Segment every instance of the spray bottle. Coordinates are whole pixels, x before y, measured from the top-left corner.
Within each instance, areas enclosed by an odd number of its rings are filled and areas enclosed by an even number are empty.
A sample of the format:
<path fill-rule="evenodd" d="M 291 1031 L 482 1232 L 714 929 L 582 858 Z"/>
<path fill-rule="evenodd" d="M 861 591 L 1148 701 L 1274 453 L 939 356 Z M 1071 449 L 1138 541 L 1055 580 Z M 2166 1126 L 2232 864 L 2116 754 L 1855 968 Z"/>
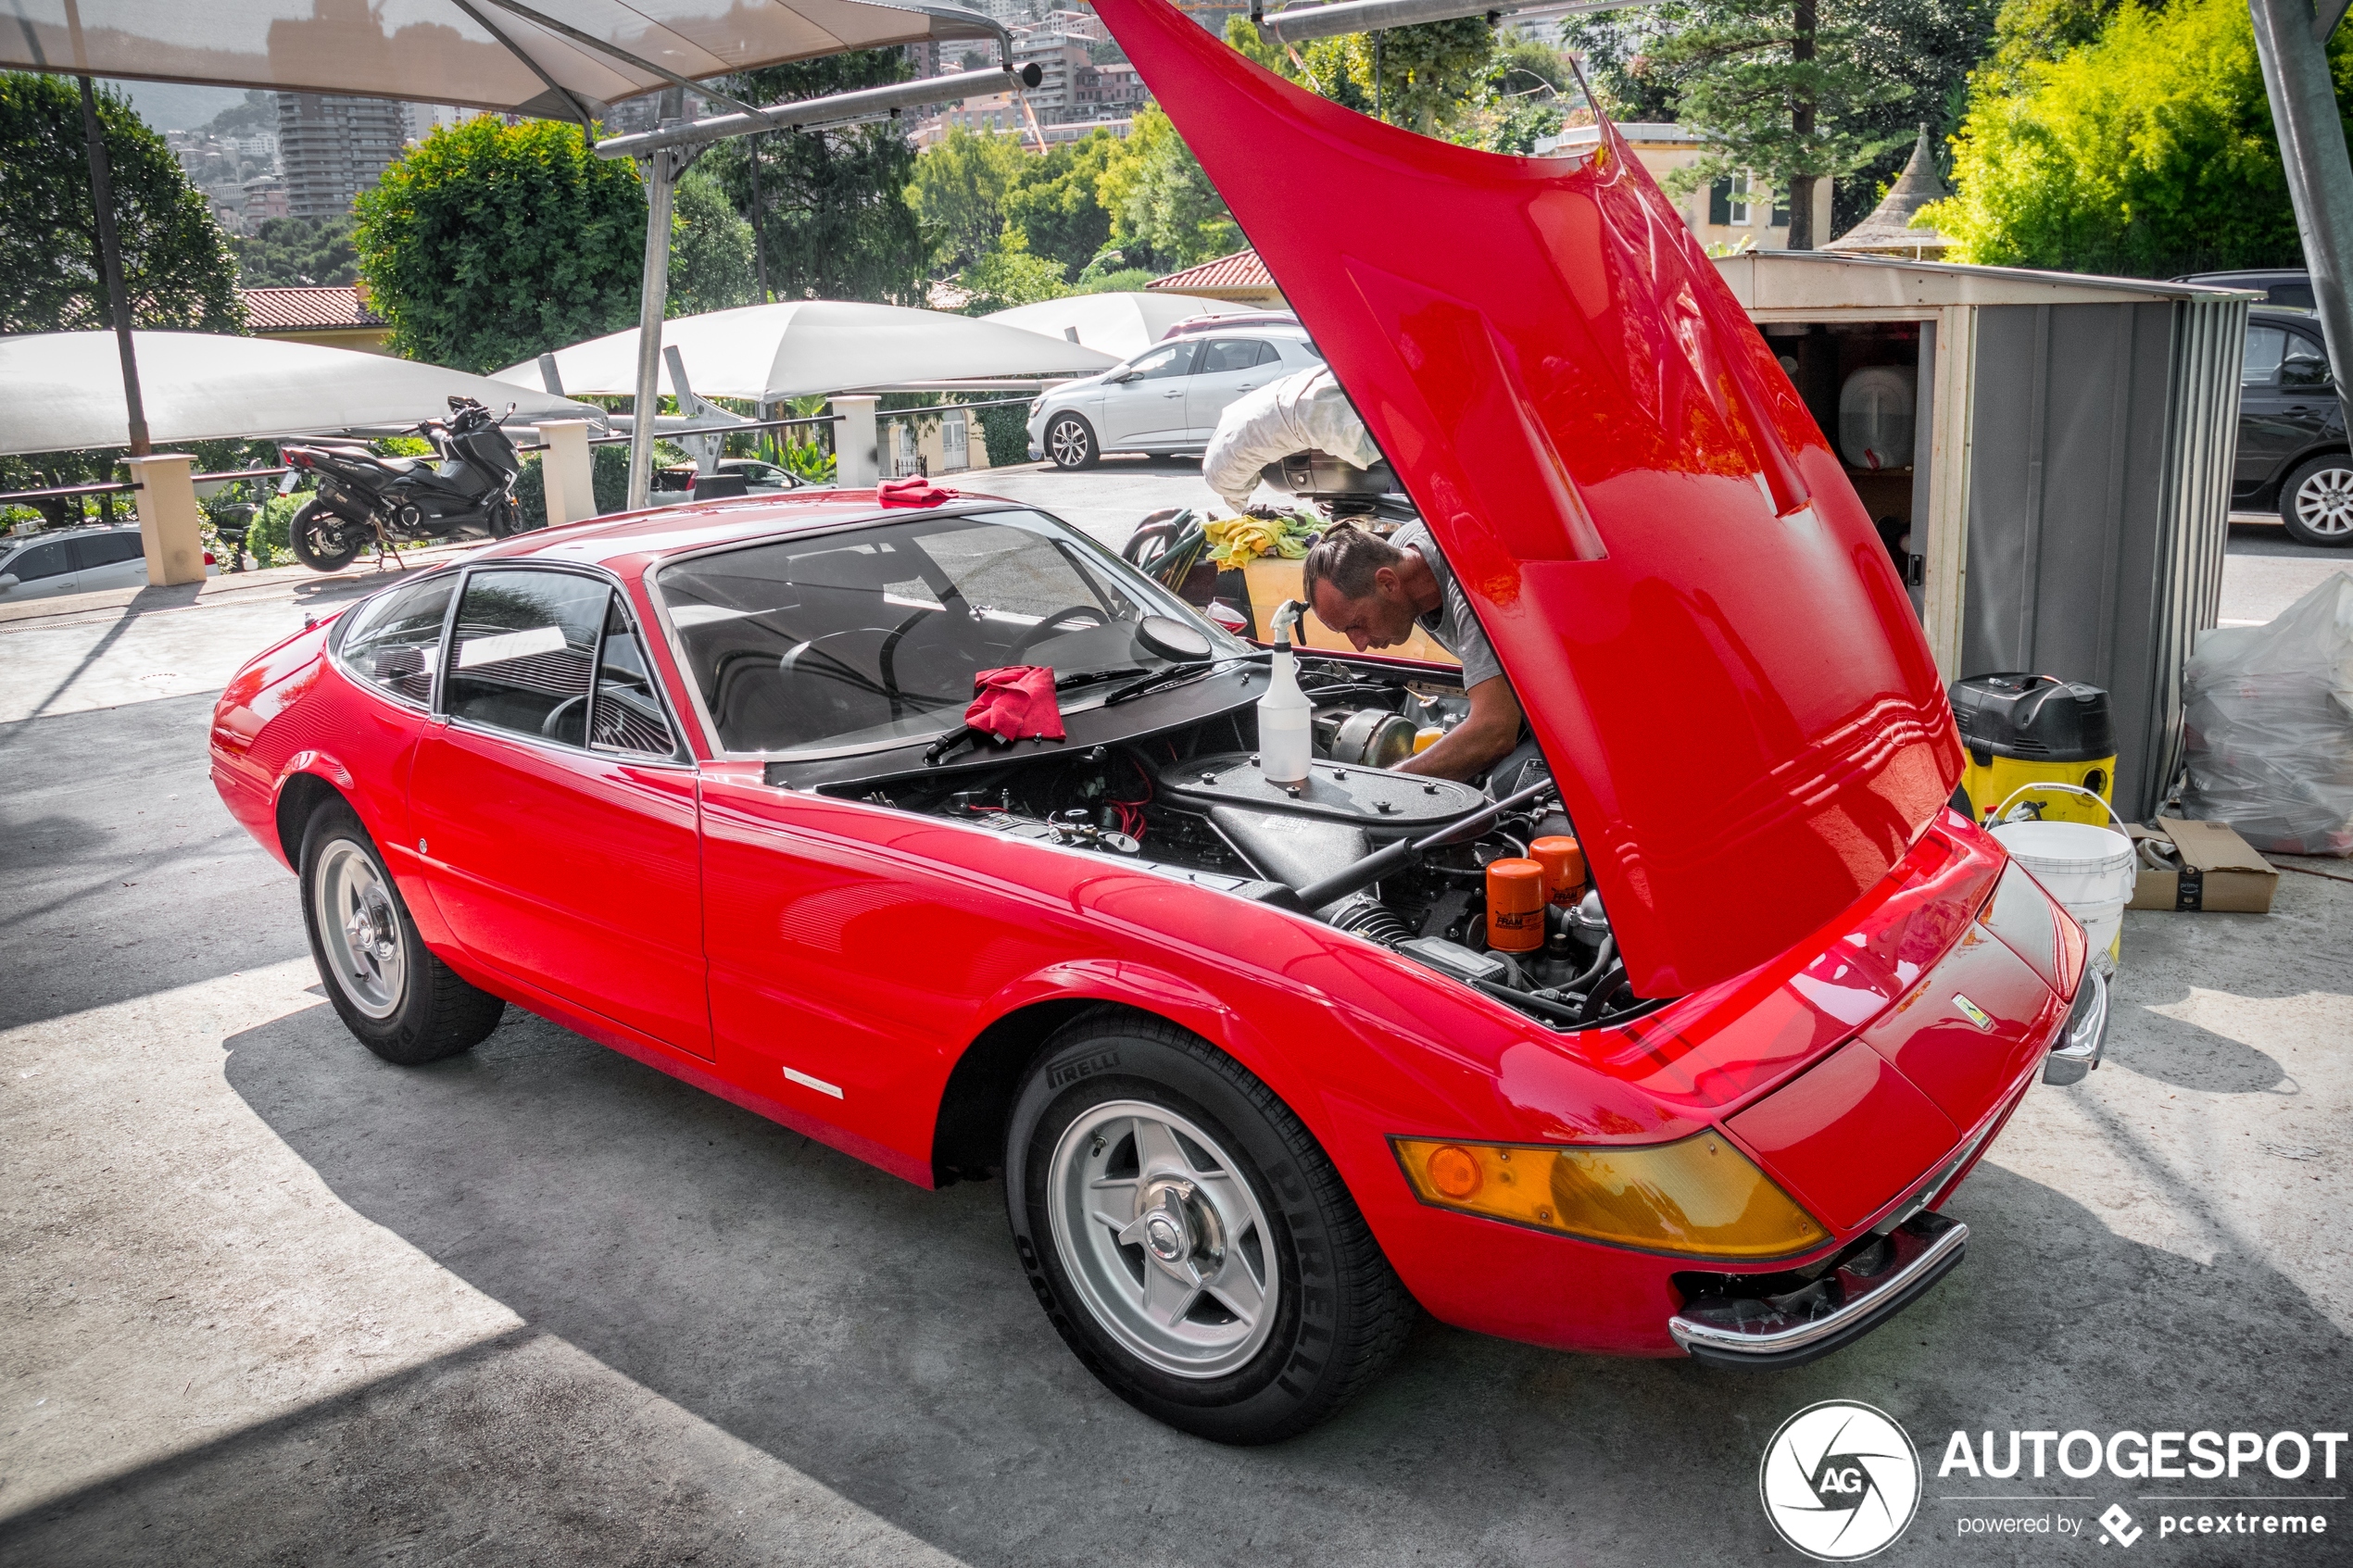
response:
<path fill-rule="evenodd" d="M 1256 705 L 1261 774 L 1271 783 L 1287 785 L 1306 781 L 1312 758 L 1312 705 L 1298 684 L 1292 648 L 1292 633 L 1306 607 L 1297 600 L 1286 601 L 1274 614 L 1270 628 L 1274 640 L 1269 689 Z"/>

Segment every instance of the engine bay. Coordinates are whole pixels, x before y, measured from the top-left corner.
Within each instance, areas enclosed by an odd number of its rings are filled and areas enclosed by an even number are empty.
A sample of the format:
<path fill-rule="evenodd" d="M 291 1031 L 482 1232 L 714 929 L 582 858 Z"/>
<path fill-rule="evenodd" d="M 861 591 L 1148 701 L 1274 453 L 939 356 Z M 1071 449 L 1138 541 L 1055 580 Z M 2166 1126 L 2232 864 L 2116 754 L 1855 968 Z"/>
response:
<path fill-rule="evenodd" d="M 1536 839 L 1570 834 L 1570 823 L 1547 786 L 1501 805 L 1470 784 L 1394 771 L 1426 731 L 1450 729 L 1469 712 L 1460 690 L 1416 672 L 1330 656 L 1302 656 L 1297 677 L 1313 704 L 1313 763 L 1306 782 L 1277 784 L 1259 772 L 1252 704 L 1095 745 L 1013 749 L 1001 759 L 943 771 L 830 784 L 825 792 L 1126 861 L 1139 868 L 1245 898 L 1281 904 L 1394 951 L 1564 1032 L 1619 1022 L 1664 1004 L 1633 995 L 1597 892 L 1544 908 L 1541 942 L 1528 951 L 1504 951 L 1490 941 L 1489 863 L 1525 859 Z M 1363 882 L 1325 899 L 1315 888 Z"/>

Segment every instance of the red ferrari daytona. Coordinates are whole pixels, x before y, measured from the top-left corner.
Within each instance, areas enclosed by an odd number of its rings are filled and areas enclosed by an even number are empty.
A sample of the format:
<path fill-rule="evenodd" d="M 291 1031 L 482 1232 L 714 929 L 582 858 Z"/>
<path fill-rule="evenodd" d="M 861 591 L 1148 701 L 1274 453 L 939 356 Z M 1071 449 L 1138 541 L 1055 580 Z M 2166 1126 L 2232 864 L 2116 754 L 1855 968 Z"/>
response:
<path fill-rule="evenodd" d="M 1558 1348 L 1769 1368 L 1824 1355 L 1884 1322 L 1960 1261 L 1967 1228 L 1939 1211 L 2037 1077 L 2070 1082 L 2097 1061 L 2107 1003 L 2076 924 L 1947 801 L 1961 757 L 1937 671 L 1870 522 L 1781 371 L 1614 129 L 1558 157 L 1502 157 L 1431 142 L 1314 98 L 1258 69 L 1162 0 L 1100 0 L 1100 9 L 1252 235 L 1450 559 L 1512 679 L 1556 784 L 1504 797 L 1381 766 L 1466 706 L 1448 671 L 1365 657 L 1302 657 L 1318 757 L 1305 785 L 1270 783 L 1254 752 L 1268 659 L 1051 516 L 978 495 L 912 508 L 839 489 L 609 518 L 510 539 L 393 587 L 257 658 L 227 687 L 211 730 L 215 782 L 237 819 L 292 868 L 330 1000 L 365 1046 L 407 1065 L 470 1049 L 516 1004 L 916 1183 L 1001 1176 L 1019 1263 L 1059 1333 L 1104 1384 L 1159 1419 L 1227 1442 L 1280 1439 L 1330 1414 L 1396 1353 L 1417 1306 L 1453 1324 Z M 1504 953 L 1486 941 L 1487 863 L 1573 831 L 1593 887 L 1562 891 L 1537 947 Z M 959 734 L 978 671 L 1050 666 L 1066 735 L 1009 744 Z M 1355 192 L 1345 229 L 1299 218 L 1308 189 Z"/>

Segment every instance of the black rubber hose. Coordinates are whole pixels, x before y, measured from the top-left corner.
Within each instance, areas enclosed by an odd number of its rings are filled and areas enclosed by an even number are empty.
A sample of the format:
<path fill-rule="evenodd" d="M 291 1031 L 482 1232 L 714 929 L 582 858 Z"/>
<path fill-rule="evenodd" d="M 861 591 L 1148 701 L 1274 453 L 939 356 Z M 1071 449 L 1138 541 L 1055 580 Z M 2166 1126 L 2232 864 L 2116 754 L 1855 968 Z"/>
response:
<path fill-rule="evenodd" d="M 1513 1006 L 1534 1011 L 1546 1019 L 1574 1025 L 1581 1025 L 1582 1022 L 1577 1010 L 1493 982 L 1473 979 L 1469 983 L 1481 991 Z"/>
<path fill-rule="evenodd" d="M 1564 990 L 1583 991 L 1609 967 L 1616 955 L 1614 935 L 1604 935 L 1592 966 L 1558 988 Z"/>

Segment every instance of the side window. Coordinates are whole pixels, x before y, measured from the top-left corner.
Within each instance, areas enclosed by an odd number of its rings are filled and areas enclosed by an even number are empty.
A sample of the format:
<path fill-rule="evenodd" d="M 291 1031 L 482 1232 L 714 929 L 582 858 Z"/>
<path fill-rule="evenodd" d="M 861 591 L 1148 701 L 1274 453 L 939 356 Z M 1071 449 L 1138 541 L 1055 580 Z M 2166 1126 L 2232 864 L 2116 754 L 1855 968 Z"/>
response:
<path fill-rule="evenodd" d="M 2287 333 L 2283 328 L 2250 325 L 2246 333 L 2243 362 L 2242 382 L 2245 386 L 2270 386 L 2278 370 L 2287 345 Z"/>
<path fill-rule="evenodd" d="M 1326 357 L 1320 347 L 1311 341 L 1303 341 L 1299 345 L 1307 356 L 1319 362 L 1325 361 Z"/>
<path fill-rule="evenodd" d="M 457 581 L 451 574 L 376 596 L 357 608 L 336 648 L 340 662 L 356 677 L 405 701 L 428 706 L 432 698 L 433 676 L 449 598 Z"/>
<path fill-rule="evenodd" d="M 661 703 L 645 650 L 615 596 L 608 606 L 597 671 L 593 709 L 589 718 L 589 743 L 594 749 L 632 752 L 669 758 L 677 756 L 677 744 Z"/>
<path fill-rule="evenodd" d="M 1184 340 L 1155 350 L 1133 363 L 1132 367 L 1143 380 L 1176 377 L 1191 373 L 1195 355 L 1200 345 L 1196 340 Z"/>
<path fill-rule="evenodd" d="M 2283 388 L 2318 388 L 2329 385 L 2331 379 L 2324 349 L 2320 343 L 2296 332 L 2289 332 L 2280 368 L 2280 383 Z"/>
<path fill-rule="evenodd" d="M 1252 362 L 1253 366 L 1266 366 L 1280 363 L 1282 357 L 1272 342 L 1261 340 L 1257 344 L 1257 351 Z"/>
<path fill-rule="evenodd" d="M 68 548 L 69 541 L 56 540 L 25 546 L 6 566 L 6 570 L 24 583 L 63 574 L 72 570 Z"/>
<path fill-rule="evenodd" d="M 1267 346 L 1260 340 L 1211 340 L 1204 345 L 1198 373 L 1210 374 L 1248 370 L 1259 362 L 1259 351 Z"/>
<path fill-rule="evenodd" d="M 80 536 L 71 541 L 77 570 L 93 570 L 140 558 L 143 553 L 139 533 L 130 531 L 118 531 Z"/>
<path fill-rule="evenodd" d="M 498 729 L 582 744 L 585 737 L 591 672 L 607 615 L 608 585 L 599 580 L 563 572 L 499 570 L 476 571 L 469 578 L 457 615 L 448 656 L 445 709 L 452 717 Z"/>

